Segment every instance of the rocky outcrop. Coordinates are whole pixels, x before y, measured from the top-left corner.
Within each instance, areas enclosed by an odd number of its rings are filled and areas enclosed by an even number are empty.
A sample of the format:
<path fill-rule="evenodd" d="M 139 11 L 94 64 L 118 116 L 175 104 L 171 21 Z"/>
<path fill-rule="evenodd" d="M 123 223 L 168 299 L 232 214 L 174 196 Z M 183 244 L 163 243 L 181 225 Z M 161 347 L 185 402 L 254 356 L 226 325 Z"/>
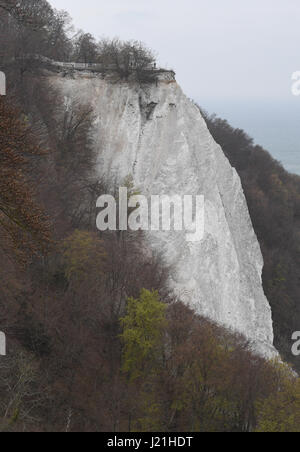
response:
<path fill-rule="evenodd" d="M 170 284 L 175 293 L 198 312 L 221 324 L 245 335 L 254 345 L 256 351 L 270 357 L 274 354 L 271 310 L 262 288 L 262 276 L 263 259 L 257 239 L 253 229 L 241 183 L 237 172 L 230 165 L 221 148 L 215 143 L 198 109 L 184 94 L 172 77 L 164 77 L 156 83 L 141 87 L 135 83 L 109 83 L 98 76 L 77 74 L 74 79 L 63 78 L 58 75 L 53 76 L 53 81 L 66 98 L 78 99 L 81 103 L 92 103 L 96 117 L 93 134 L 94 141 L 98 154 L 97 170 L 99 175 L 121 182 L 131 174 L 135 185 L 143 194 L 164 194 L 205 195 L 205 235 L 199 243 L 186 242 L 185 232 L 149 232 L 147 236 L 151 249 L 161 253 L 167 264 L 172 266 Z"/>

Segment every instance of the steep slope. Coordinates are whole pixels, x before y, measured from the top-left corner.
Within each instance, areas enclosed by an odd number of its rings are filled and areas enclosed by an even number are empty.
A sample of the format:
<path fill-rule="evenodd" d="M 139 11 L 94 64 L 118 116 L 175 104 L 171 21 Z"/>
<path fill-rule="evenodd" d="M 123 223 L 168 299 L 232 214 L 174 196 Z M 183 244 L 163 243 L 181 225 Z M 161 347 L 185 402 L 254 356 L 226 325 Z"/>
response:
<path fill-rule="evenodd" d="M 99 155 L 97 170 L 100 176 L 121 183 L 128 175 L 132 175 L 135 185 L 143 193 L 149 195 L 205 195 L 205 234 L 201 243 L 186 242 L 185 232 L 147 232 L 149 244 L 154 251 L 160 253 L 167 264 L 172 266 L 170 285 L 176 294 L 199 313 L 217 322 L 244 334 L 254 345 L 257 351 L 271 357 L 274 353 L 271 309 L 263 291 L 261 278 L 263 261 L 259 245 L 253 229 L 239 176 L 230 165 L 221 148 L 215 143 L 198 109 L 183 93 L 181 89 L 171 76 L 165 76 L 156 84 L 142 87 L 135 83 L 112 83 L 94 75 L 86 73 L 70 77 L 52 76 L 52 80 L 65 96 L 67 105 L 69 99 L 92 104 L 96 118 L 93 139 Z"/>

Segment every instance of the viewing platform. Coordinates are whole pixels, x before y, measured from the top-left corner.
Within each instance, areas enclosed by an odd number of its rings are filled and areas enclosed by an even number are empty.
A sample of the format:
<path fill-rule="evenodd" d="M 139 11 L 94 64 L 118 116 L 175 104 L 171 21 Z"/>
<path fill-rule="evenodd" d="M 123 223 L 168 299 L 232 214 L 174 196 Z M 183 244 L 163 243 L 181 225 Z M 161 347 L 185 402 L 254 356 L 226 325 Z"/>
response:
<path fill-rule="evenodd" d="M 29 55 L 25 58 L 34 60 L 39 62 L 45 65 L 49 68 L 51 67 L 54 69 L 70 73 L 78 71 L 81 72 L 86 72 L 104 74 L 114 73 L 118 72 L 119 68 L 115 64 L 93 63 L 67 62 L 63 62 L 55 61 L 46 57 L 38 55 Z M 150 78 L 154 81 L 157 80 L 174 81 L 176 76 L 175 72 L 171 69 L 167 69 L 159 67 L 154 63 L 144 68 L 139 70 L 144 74 L 146 78 Z M 133 65 L 128 69 L 129 75 L 137 73 L 138 68 Z"/>

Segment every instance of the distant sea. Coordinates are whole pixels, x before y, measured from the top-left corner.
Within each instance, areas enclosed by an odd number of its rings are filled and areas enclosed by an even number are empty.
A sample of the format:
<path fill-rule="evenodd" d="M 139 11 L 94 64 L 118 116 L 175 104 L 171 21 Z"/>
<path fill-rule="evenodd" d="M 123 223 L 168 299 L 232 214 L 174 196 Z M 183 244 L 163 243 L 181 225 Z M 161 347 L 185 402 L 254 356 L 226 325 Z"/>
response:
<path fill-rule="evenodd" d="M 214 100 L 198 101 L 201 107 L 205 109 L 208 113 L 215 113 L 222 118 L 227 120 L 234 127 L 243 129 L 247 134 L 253 138 L 255 143 L 262 146 L 290 172 L 300 175 L 300 97 L 295 98 L 291 96 L 291 99 L 286 101 L 264 101 L 256 100 L 234 101 L 220 101 Z"/>

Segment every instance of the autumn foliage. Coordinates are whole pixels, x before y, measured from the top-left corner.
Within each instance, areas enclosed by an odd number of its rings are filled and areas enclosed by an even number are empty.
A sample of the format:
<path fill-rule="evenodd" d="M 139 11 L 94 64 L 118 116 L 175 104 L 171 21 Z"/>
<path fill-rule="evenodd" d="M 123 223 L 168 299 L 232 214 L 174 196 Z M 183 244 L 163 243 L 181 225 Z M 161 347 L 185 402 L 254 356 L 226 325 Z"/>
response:
<path fill-rule="evenodd" d="M 0 221 L 1 235 L 7 239 L 2 241 L 2 245 L 5 241 L 5 247 L 9 247 L 24 256 L 23 250 L 27 249 L 27 255 L 42 249 L 49 243 L 50 236 L 49 229 L 49 223 L 44 213 L 40 208 L 35 200 L 35 194 L 30 182 L 30 171 L 31 163 L 33 159 L 43 155 L 43 153 L 37 145 L 30 129 L 18 111 L 15 109 L 2 97 L 0 100 Z"/>

